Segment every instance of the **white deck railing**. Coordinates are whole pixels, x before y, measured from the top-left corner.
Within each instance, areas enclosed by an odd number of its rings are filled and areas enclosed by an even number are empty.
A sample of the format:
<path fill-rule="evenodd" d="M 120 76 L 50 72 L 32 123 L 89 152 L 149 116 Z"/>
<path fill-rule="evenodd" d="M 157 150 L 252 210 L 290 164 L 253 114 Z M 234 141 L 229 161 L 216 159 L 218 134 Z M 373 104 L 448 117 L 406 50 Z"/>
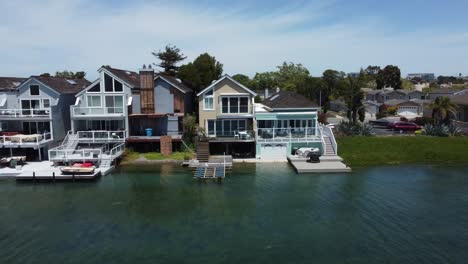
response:
<path fill-rule="evenodd" d="M 50 132 L 49 133 L 35 134 L 24 134 L 8 135 L 4 135 L 0 136 L 0 146 L 6 147 L 9 146 L 38 146 L 45 143 L 50 142 L 53 140 L 52 135 Z"/>
<path fill-rule="evenodd" d="M 38 117 L 45 118 L 51 118 L 51 109 L 49 108 L 42 108 L 40 109 L 1 109 L 0 112 L 0 117 L 9 118 L 29 118 L 33 117 L 38 118 Z"/>
<path fill-rule="evenodd" d="M 126 107 L 85 107 L 71 106 L 71 116 L 74 117 L 102 117 L 107 116 L 122 117 L 126 116 Z"/>
<path fill-rule="evenodd" d="M 122 141 L 123 143 L 127 137 L 127 131 L 124 130 L 114 131 L 98 130 L 95 130 L 91 131 L 78 131 L 77 134 L 78 135 L 77 139 L 82 142 L 102 143 L 105 142 L 118 142 Z"/>
<path fill-rule="evenodd" d="M 116 157 L 120 156 L 123 152 L 125 149 L 125 143 L 121 143 L 123 144 L 120 144 L 111 149 L 109 153 L 110 153 L 110 154 L 113 158 Z"/>
<path fill-rule="evenodd" d="M 264 141 L 283 142 L 297 142 L 301 141 L 314 142 L 320 142 L 321 138 L 320 137 L 320 132 L 317 136 L 316 129 L 311 127 L 312 128 L 257 128 L 257 141 L 264 142 Z"/>
<path fill-rule="evenodd" d="M 101 159 L 102 151 L 101 149 L 84 149 L 74 150 L 66 149 L 59 147 L 49 150 L 49 160 L 54 161 L 59 161 L 82 160 L 99 160 Z"/>
<path fill-rule="evenodd" d="M 323 125 L 319 126 L 322 128 L 323 134 L 328 136 L 330 138 L 331 142 L 336 154 L 338 154 L 338 146 L 333 132 L 331 128 L 327 126 Z"/>

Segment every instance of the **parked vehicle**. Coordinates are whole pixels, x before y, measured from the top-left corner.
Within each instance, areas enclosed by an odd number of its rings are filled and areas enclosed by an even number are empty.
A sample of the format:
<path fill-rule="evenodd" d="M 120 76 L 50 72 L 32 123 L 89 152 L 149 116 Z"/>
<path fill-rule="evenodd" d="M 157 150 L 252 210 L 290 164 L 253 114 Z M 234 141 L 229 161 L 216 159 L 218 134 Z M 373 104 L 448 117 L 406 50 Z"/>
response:
<path fill-rule="evenodd" d="M 387 126 L 388 129 L 390 129 L 402 131 L 414 131 L 422 129 L 422 127 L 412 122 L 398 121 L 397 122 L 389 123 Z"/>

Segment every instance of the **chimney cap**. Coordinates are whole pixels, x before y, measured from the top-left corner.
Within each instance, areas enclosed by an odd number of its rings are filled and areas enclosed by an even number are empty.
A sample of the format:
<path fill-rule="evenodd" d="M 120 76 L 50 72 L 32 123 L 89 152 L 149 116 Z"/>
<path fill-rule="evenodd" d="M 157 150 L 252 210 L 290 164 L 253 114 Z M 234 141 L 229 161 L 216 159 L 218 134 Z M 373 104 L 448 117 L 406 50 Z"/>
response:
<path fill-rule="evenodd" d="M 154 72 L 154 70 L 151 66 L 151 64 L 148 64 L 148 66 L 145 64 L 143 64 L 142 69 L 141 67 L 140 72 L 146 72 L 144 71 L 149 72 Z"/>

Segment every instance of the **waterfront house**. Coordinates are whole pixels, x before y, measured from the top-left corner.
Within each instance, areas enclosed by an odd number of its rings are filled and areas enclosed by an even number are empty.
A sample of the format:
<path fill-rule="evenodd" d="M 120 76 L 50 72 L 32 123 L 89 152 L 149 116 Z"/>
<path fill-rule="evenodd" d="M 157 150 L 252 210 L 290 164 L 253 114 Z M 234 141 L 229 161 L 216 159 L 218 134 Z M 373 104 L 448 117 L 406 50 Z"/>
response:
<path fill-rule="evenodd" d="M 144 67 L 138 72 L 114 68 L 109 66 L 102 66 L 98 71 L 100 77 L 76 96 L 76 102 L 71 108 L 72 131 L 69 139 L 76 142 L 68 144 L 72 149 L 79 149 L 83 147 L 91 151 L 88 155 L 96 156 L 97 162 L 103 154 L 112 161 L 122 153 L 126 142 L 135 147 L 142 146 L 147 150 L 160 150 L 160 136 L 169 135 L 180 141 L 181 124 L 184 113 L 190 109 L 190 90 L 175 79 L 164 76 L 155 76 L 154 69 Z"/>
<path fill-rule="evenodd" d="M 336 141 L 333 146 L 334 137 L 329 138 L 328 134 L 322 137 L 325 128 L 325 133 L 331 133 L 331 130 L 327 127 L 318 126 L 318 111 L 321 108 L 309 99 L 292 91 L 281 91 L 274 94 L 260 103 L 255 104 L 255 108 L 256 138 L 256 158 L 262 160 L 286 160 L 287 155 L 291 155 L 294 149 L 304 147 L 316 147 L 322 150 L 322 154 L 331 155 L 336 155 Z"/>
<path fill-rule="evenodd" d="M 253 117 L 255 92 L 241 84 L 228 75 L 224 75 L 223 77 L 213 83 L 197 94 L 199 107 L 199 125 L 202 133 L 204 133 L 209 141 L 209 150 L 210 154 L 221 154 L 232 155 L 235 157 L 255 157 L 255 134 L 253 130 L 255 126 Z"/>
<path fill-rule="evenodd" d="M 174 142 L 173 147 L 177 148 L 181 142 L 183 129 L 183 118 L 185 114 L 192 112 L 193 91 L 178 79 L 174 77 L 159 74 L 155 75 L 154 70 L 150 67 L 144 67 L 139 72 L 140 85 L 132 90 L 132 105 L 128 115 L 129 121 L 129 136 L 127 140 L 128 145 L 141 150 L 161 150 L 161 136 L 166 136 L 166 141 L 170 136 L 170 141 Z"/>
<path fill-rule="evenodd" d="M 4 78 L 2 83 L 9 83 L 13 84 L 3 88 L 1 98 L 0 121 L 2 124 L 2 135 L 0 143 L 3 155 L 25 155 L 30 159 L 37 159 L 41 160 L 47 158 L 47 151 L 50 147 L 64 139 L 68 131 L 71 127 L 70 120 L 70 107 L 74 102 L 75 95 L 89 85 L 89 81 L 85 79 L 70 79 L 58 77 L 32 76 L 27 79 Z M 6 148 L 10 153 L 4 153 Z"/>

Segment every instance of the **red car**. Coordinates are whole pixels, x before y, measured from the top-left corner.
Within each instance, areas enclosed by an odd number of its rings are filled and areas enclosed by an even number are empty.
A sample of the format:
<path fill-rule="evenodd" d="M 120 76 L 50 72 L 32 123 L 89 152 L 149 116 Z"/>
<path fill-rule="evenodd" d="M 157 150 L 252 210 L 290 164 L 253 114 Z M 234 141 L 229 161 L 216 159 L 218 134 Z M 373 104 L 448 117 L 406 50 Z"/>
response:
<path fill-rule="evenodd" d="M 387 128 L 389 129 L 407 131 L 414 131 L 422 129 L 422 127 L 416 124 L 411 122 L 398 121 L 396 122 L 395 122 L 388 124 Z"/>

